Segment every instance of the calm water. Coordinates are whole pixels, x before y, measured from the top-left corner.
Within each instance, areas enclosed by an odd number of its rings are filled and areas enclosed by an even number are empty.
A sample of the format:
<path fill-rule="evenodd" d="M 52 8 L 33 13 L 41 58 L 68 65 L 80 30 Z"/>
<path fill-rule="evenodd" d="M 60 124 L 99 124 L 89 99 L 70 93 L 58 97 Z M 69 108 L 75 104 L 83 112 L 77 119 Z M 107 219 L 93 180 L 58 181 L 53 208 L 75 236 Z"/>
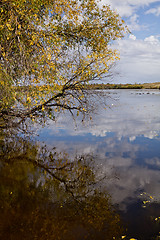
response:
<path fill-rule="evenodd" d="M 59 149 L 67 151 L 71 155 L 84 153 L 93 155 L 98 166 L 99 166 L 97 174 L 106 173 L 109 177 L 103 183 L 111 195 L 114 203 L 118 205 L 119 210 L 126 221 L 130 221 L 130 230 L 134 236 L 138 236 L 138 232 L 146 238 L 151 229 L 147 224 L 151 224 L 149 215 L 152 214 L 153 219 L 160 216 L 160 129 L 160 93 L 158 90 L 154 91 L 150 90 L 113 90 L 109 92 L 106 91 L 106 96 L 110 95 L 111 99 L 108 99 L 108 103 L 111 108 L 107 109 L 99 108 L 98 114 L 94 116 L 92 122 L 84 125 L 77 119 L 77 126 L 73 127 L 73 121 L 67 116 L 60 117 L 56 125 L 50 123 L 49 126 L 39 131 L 39 136 L 41 141 L 45 141 L 48 145 L 55 146 Z M 151 201 L 144 206 L 143 201 Z"/>
<path fill-rule="evenodd" d="M 92 120 L 87 122 L 82 122 L 78 116 L 75 123 L 69 114 L 60 115 L 56 123 L 51 122 L 47 122 L 47 126 L 38 128 L 35 139 L 41 142 L 41 146 L 47 145 L 40 151 L 30 143 L 24 144 L 23 140 L 9 141 L 12 145 L 8 147 L 3 147 L 3 151 L 10 154 L 6 161 L 8 165 L 2 168 L 1 175 L 1 179 L 5 184 L 1 188 L 3 199 L 5 199 L 6 206 L 1 208 L 2 212 L 6 218 L 9 211 L 13 212 L 8 220 L 4 221 L 5 229 L 1 221 L 2 235 L 3 239 L 77 239 L 120 239 L 123 234 L 127 235 L 124 239 L 129 239 L 132 237 L 139 240 L 155 239 L 159 239 L 160 225 L 159 216 L 160 218 L 160 90 L 111 90 L 105 92 L 108 104 L 105 110 L 101 105 L 97 109 L 97 114 L 92 116 Z M 26 224 L 26 227 L 17 228 L 22 230 L 21 235 L 16 235 L 15 230 L 10 229 L 12 224 L 13 219 L 20 220 L 23 211 L 27 206 L 28 201 L 28 212 L 32 212 L 27 216 L 32 220 L 26 223 L 26 219 L 22 220 L 22 225 Z M 50 213 L 54 208 L 54 215 L 47 223 L 45 213 L 39 215 L 42 209 L 36 211 L 37 207 L 43 205 L 43 211 L 45 201 Z M 111 202 L 106 202 L 105 197 L 92 193 L 97 188 L 111 196 Z M 123 231 L 119 226 L 115 216 L 110 207 L 113 204 L 123 223 Z M 49 175 L 53 177 L 58 168 L 62 170 L 56 177 L 62 179 L 61 184 L 57 184 L 55 180 L 51 182 Z M 17 153 L 20 160 L 25 159 L 25 167 L 22 169 L 22 163 L 15 166 L 13 160 Z M 73 203 L 68 196 L 61 192 L 63 186 L 69 194 L 79 199 L 78 202 Z M 76 166 L 63 172 L 65 164 L 71 164 L 76 162 Z M 53 234 L 49 237 L 46 229 L 52 226 L 56 235 Z M 48 151 L 54 148 L 54 153 L 52 157 L 48 156 Z M 23 233 L 27 227 L 31 229 L 24 238 Z M 11 237 L 3 233 L 8 231 L 14 232 Z M 112 222 L 111 226 L 106 231 L 107 221 Z M 44 160 L 42 161 L 37 161 L 37 153 Z M 72 226 L 71 229 L 65 224 L 69 222 Z M 77 212 L 74 212 L 75 206 L 79 206 Z M 30 210 L 32 199 L 35 203 Z M 17 191 L 17 182 L 20 182 L 20 184 Z M 23 199 L 21 204 L 18 203 L 19 199 Z M 54 158 L 57 160 L 58 164 L 54 162 Z M 82 173 L 77 177 L 78 171 Z M 12 167 L 7 166 L 12 162 Z M 35 171 L 35 166 L 40 170 Z M 67 217 L 62 220 L 62 215 Z M 50 204 L 54 201 L 54 207 Z M 27 162 L 33 163 L 34 167 Z M 64 231 L 64 236 L 60 235 Z M 48 172 L 48 166 L 51 172 Z M 85 219 L 84 222 L 79 219 Z M 37 230 L 41 224 L 40 230 Z M 110 209 L 108 213 L 106 209 Z M 45 222 L 44 226 L 41 222 Z M 51 192 L 52 197 L 49 197 Z M 102 227 L 101 220 L 104 226 Z"/>

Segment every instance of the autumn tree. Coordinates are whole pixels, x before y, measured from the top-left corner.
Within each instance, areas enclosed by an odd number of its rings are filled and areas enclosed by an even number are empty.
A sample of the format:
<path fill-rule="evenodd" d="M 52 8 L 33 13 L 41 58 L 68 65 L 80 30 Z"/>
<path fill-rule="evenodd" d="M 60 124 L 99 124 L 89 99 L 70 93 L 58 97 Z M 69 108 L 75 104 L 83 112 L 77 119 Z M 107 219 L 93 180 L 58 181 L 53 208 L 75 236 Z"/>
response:
<path fill-rule="evenodd" d="M 28 116 L 34 119 L 35 115 L 47 113 L 49 117 L 53 118 L 56 112 L 67 108 L 71 111 L 75 109 L 78 114 L 87 110 L 86 97 L 86 93 L 84 89 L 84 85 L 94 80 L 98 80 L 107 74 L 113 62 L 119 58 L 118 53 L 110 47 L 115 39 L 122 38 L 126 30 L 124 23 L 117 13 L 111 10 L 109 6 L 102 6 L 97 0 L 43 0 L 33 1 L 23 0 L 0 0 L 0 7 L 1 11 L 0 24 L 0 89 L 1 93 L 0 100 L 0 118 L 9 122 L 14 119 L 23 119 Z"/>

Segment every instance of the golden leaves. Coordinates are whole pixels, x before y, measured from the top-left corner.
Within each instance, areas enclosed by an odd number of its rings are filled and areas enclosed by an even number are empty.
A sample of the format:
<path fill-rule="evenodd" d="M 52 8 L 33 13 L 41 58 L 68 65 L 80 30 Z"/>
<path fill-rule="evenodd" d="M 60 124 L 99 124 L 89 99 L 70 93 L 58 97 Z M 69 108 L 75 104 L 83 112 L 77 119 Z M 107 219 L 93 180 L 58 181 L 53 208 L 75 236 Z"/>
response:
<path fill-rule="evenodd" d="M 84 83 L 89 82 L 107 73 L 110 66 L 114 61 L 119 59 L 118 53 L 110 48 L 109 46 L 112 41 L 123 36 L 125 29 L 123 20 L 107 6 L 100 8 L 95 0 L 77 1 L 72 0 L 68 1 L 64 0 L 47 1 L 43 0 L 29 2 L 24 0 L 12 0 L 6 6 L 6 0 L 1 0 L 4 4 L 1 10 L 1 20 L 0 29 L 3 29 L 2 34 L 1 49 L 5 64 L 2 67 L 5 71 L 10 73 L 10 77 L 13 85 L 17 86 L 19 81 L 22 88 L 25 93 L 23 94 L 18 93 L 22 106 L 31 108 L 39 104 L 43 104 L 55 95 L 62 92 L 66 85 L 74 89 L 78 92 L 78 100 L 82 101 L 82 94 L 81 90 Z M 65 100 L 69 103 L 69 99 Z"/>
<path fill-rule="evenodd" d="M 27 103 L 31 103 L 31 98 L 29 97 L 27 97 Z"/>

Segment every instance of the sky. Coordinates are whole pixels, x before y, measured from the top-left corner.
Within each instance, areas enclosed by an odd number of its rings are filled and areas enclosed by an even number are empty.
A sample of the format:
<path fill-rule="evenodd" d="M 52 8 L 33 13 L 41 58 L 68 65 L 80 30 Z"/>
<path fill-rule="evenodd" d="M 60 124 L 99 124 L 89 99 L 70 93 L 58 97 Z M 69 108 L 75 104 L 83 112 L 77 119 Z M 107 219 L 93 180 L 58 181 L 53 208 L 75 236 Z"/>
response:
<path fill-rule="evenodd" d="M 113 69 L 113 78 L 112 82 L 117 83 L 137 83 L 160 82 L 160 0 L 157 1 L 153 0 L 102 0 L 102 4 L 109 4 L 112 9 L 116 10 L 125 21 L 131 32 L 131 34 L 129 34 L 122 40 L 117 41 L 115 44 L 116 49 L 118 49 L 120 53 L 120 60 Z"/>

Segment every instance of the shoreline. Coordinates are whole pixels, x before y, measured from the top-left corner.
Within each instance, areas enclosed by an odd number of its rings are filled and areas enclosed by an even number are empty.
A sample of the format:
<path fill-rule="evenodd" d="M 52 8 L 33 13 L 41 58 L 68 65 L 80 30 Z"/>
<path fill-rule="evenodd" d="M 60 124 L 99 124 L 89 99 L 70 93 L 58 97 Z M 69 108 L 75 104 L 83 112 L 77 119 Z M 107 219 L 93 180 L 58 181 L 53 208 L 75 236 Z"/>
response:
<path fill-rule="evenodd" d="M 85 87 L 84 88 L 88 90 L 91 89 L 95 90 L 98 89 L 96 90 L 105 89 L 159 89 L 160 91 L 160 82 L 154 82 L 156 83 L 151 83 L 135 84 L 109 84 L 111 83 L 103 84 L 91 84 L 85 85 Z"/>

